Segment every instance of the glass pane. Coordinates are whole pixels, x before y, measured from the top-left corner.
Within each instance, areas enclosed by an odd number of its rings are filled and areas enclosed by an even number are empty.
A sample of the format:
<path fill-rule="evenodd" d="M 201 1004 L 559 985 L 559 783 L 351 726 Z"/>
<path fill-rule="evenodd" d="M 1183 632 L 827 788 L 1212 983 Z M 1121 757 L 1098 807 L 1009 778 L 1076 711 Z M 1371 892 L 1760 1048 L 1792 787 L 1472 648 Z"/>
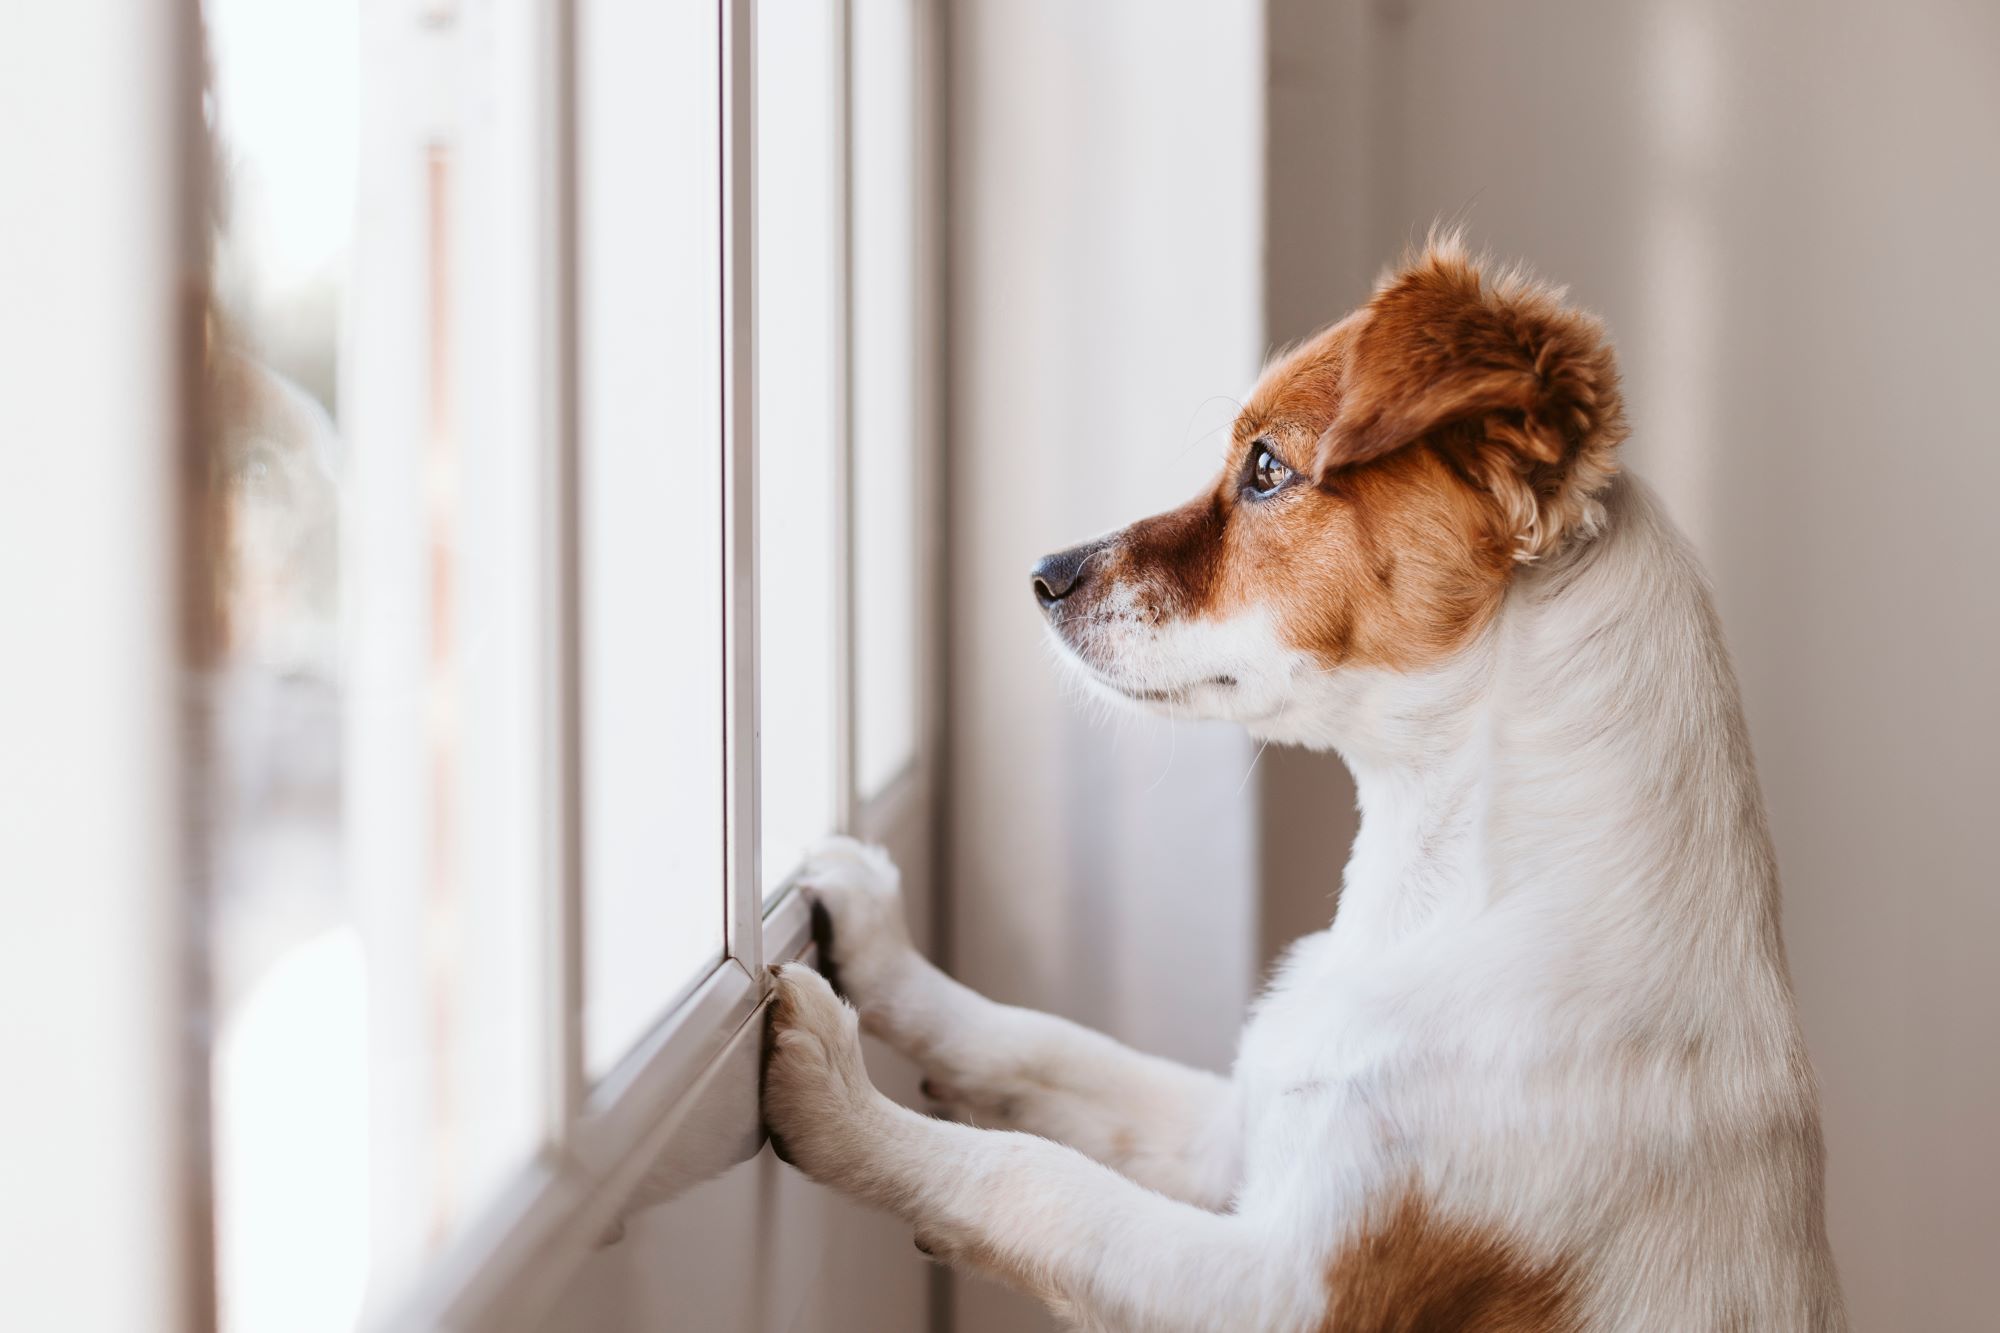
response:
<path fill-rule="evenodd" d="M 915 425 L 915 129 L 912 0 L 852 0 L 853 419 L 856 778 L 860 798 L 873 797 L 905 768 L 915 754 L 918 722 Z"/>
<path fill-rule="evenodd" d="M 429 25 L 339 0 L 272 7 L 261 0 L 206 0 L 211 138 L 217 169 L 207 366 L 215 655 L 209 688 L 216 1032 L 213 1092 L 221 1325 L 228 1329 L 352 1329 L 366 1303 L 387 1300 L 528 1162 L 541 1141 L 546 1032 L 541 1020 L 542 633 L 532 589 L 541 581 L 536 381 L 517 372 L 523 349 L 537 347 L 534 250 L 518 219 L 532 214 L 533 134 L 492 105 L 532 102 L 525 72 L 470 55 L 492 49 L 472 20 Z M 461 42 L 466 59 L 443 84 L 420 54 Z"/>
<path fill-rule="evenodd" d="M 758 346 L 760 762 L 763 879 L 767 896 L 797 864 L 805 847 L 834 826 L 836 798 L 836 548 L 839 337 L 838 279 L 840 235 L 836 170 L 838 30 L 831 0 L 767 0 L 757 6 L 757 330 Z"/>
<path fill-rule="evenodd" d="M 579 188 L 583 771 L 587 1065 L 593 1077 L 604 1074 L 721 955 L 724 938 L 722 441 L 719 20 L 716 6 L 586 4 L 579 11 Z"/>

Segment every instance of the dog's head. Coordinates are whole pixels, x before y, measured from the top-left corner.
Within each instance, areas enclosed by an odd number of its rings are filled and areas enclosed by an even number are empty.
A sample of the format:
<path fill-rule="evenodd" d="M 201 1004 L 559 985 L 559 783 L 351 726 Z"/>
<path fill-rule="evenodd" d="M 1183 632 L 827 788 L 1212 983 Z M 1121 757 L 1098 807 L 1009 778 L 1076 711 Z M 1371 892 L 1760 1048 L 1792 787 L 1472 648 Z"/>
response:
<path fill-rule="evenodd" d="M 1598 495 L 1611 477 L 1624 428 L 1614 360 L 1598 321 L 1563 304 L 1561 293 L 1511 273 L 1489 281 L 1455 240 L 1437 241 L 1384 280 L 1367 306 L 1272 363 L 1234 423 L 1230 456 L 1214 486 L 1185 505 L 1039 562 L 1033 588 L 1056 637 L 1096 684 L 1116 696 L 1182 713 L 1235 719 L 1278 733 L 1313 683 L 1355 666 L 1410 672 L 1438 663 L 1470 643 L 1492 617 L 1516 568 L 1590 536 L 1603 518 Z"/>

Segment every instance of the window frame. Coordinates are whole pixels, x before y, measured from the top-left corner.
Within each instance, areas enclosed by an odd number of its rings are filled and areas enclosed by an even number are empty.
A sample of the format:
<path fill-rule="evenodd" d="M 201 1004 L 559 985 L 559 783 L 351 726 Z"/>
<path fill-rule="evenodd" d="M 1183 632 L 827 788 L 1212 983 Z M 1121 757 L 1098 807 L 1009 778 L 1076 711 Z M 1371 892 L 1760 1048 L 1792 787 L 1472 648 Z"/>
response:
<path fill-rule="evenodd" d="M 582 853 L 581 562 L 579 552 L 577 0 L 540 0 L 529 8 L 543 56 L 536 95 L 542 182 L 542 431 L 545 439 L 544 576 L 538 594 L 544 644 L 546 919 L 544 1006 L 550 1071 L 542 1151 L 421 1273 L 410 1291 L 370 1296 L 376 1322 L 387 1327 L 478 1328 L 532 1324 L 554 1306 L 571 1274 L 619 1223 L 653 1165 L 673 1155 L 688 1178 L 705 1179 L 759 1152 L 764 1138 L 755 1103 L 761 1010 L 771 987 L 765 964 L 811 955 L 810 909 L 791 882 L 763 896 L 758 822 L 757 407 L 755 240 L 756 0 L 715 0 L 720 14 L 722 333 L 724 613 L 725 952 L 594 1087 L 583 1042 L 585 872 Z M 857 794 L 854 569 L 852 134 L 853 0 L 824 0 L 835 8 L 836 344 L 835 462 L 836 808 L 839 829 L 879 841 L 930 817 L 938 747 L 937 568 L 923 559 L 915 583 L 914 751 L 898 772 L 864 802 Z M 936 337 L 941 312 L 932 292 L 941 209 L 932 129 L 934 16 L 926 0 L 910 3 L 913 290 L 912 512 L 914 550 L 925 556 L 938 545 L 931 496 L 938 490 Z"/>

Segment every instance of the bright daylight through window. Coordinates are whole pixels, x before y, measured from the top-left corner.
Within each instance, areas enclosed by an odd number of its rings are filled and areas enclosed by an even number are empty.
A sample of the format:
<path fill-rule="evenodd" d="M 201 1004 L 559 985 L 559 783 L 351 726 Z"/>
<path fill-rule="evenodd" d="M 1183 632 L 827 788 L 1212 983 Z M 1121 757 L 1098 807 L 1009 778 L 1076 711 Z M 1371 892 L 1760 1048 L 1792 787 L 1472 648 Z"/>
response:
<path fill-rule="evenodd" d="M 839 143 L 837 38 L 832 4 L 766 4 L 758 7 L 757 304 L 758 347 L 760 728 L 768 760 L 760 768 L 764 892 L 773 893 L 810 843 L 831 831 L 838 814 L 841 737 L 837 730 L 842 632 L 835 595 L 844 563 L 838 554 L 842 429 L 841 235 L 834 151 Z"/>
<path fill-rule="evenodd" d="M 282 6 L 209 0 L 210 130 L 216 181 L 213 301 L 207 330 L 215 494 L 213 584 L 223 635 L 210 701 L 214 842 L 215 1123 L 220 1311 L 226 1328 L 342 1328 L 410 1280 L 532 1159 L 544 1138 L 547 1043 L 541 992 L 545 791 L 538 418 L 535 365 L 531 120 L 489 97 L 507 65 L 456 74 L 445 37 L 353 3 Z"/>
<path fill-rule="evenodd" d="M 583 756 L 586 991 L 585 1041 L 591 1075 L 603 1075 L 657 1021 L 669 1002 L 723 955 L 723 604 L 720 116 L 717 12 L 712 6 L 585 6 L 579 28 L 579 319 Z"/>
<path fill-rule="evenodd" d="M 756 5 L 756 103 L 750 104 L 750 7 L 739 5 L 270 3 L 204 0 L 213 288 L 206 324 L 209 584 L 221 638 L 204 704 L 214 1015 L 212 1076 L 219 1312 L 224 1329 L 308 1333 L 394 1319 L 446 1272 L 478 1271 L 511 1225 L 522 1263 L 673 1107 L 722 1041 L 755 1019 L 766 954 L 803 947 L 804 911 L 776 896 L 808 847 L 914 770 L 919 735 L 915 101 L 909 6 L 881 0 Z"/>

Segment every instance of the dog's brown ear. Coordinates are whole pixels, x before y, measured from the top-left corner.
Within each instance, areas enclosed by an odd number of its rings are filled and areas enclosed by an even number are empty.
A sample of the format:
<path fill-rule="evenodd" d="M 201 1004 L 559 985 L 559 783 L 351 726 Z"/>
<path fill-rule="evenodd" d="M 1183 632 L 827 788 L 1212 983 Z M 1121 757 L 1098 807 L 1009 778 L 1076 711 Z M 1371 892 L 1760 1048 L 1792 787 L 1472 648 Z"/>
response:
<path fill-rule="evenodd" d="M 1334 420 L 1319 438 L 1315 468 L 1320 478 L 1421 442 L 1450 451 L 1461 468 L 1493 496 L 1517 554 L 1528 559 L 1552 549 L 1569 533 L 1593 531 L 1602 514 L 1596 498 L 1615 470 L 1614 450 L 1625 432 L 1615 359 L 1597 319 L 1563 304 L 1562 293 L 1514 273 L 1489 284 L 1455 238 L 1437 240 L 1385 280 L 1358 320 L 1343 351 L 1339 405 Z"/>

